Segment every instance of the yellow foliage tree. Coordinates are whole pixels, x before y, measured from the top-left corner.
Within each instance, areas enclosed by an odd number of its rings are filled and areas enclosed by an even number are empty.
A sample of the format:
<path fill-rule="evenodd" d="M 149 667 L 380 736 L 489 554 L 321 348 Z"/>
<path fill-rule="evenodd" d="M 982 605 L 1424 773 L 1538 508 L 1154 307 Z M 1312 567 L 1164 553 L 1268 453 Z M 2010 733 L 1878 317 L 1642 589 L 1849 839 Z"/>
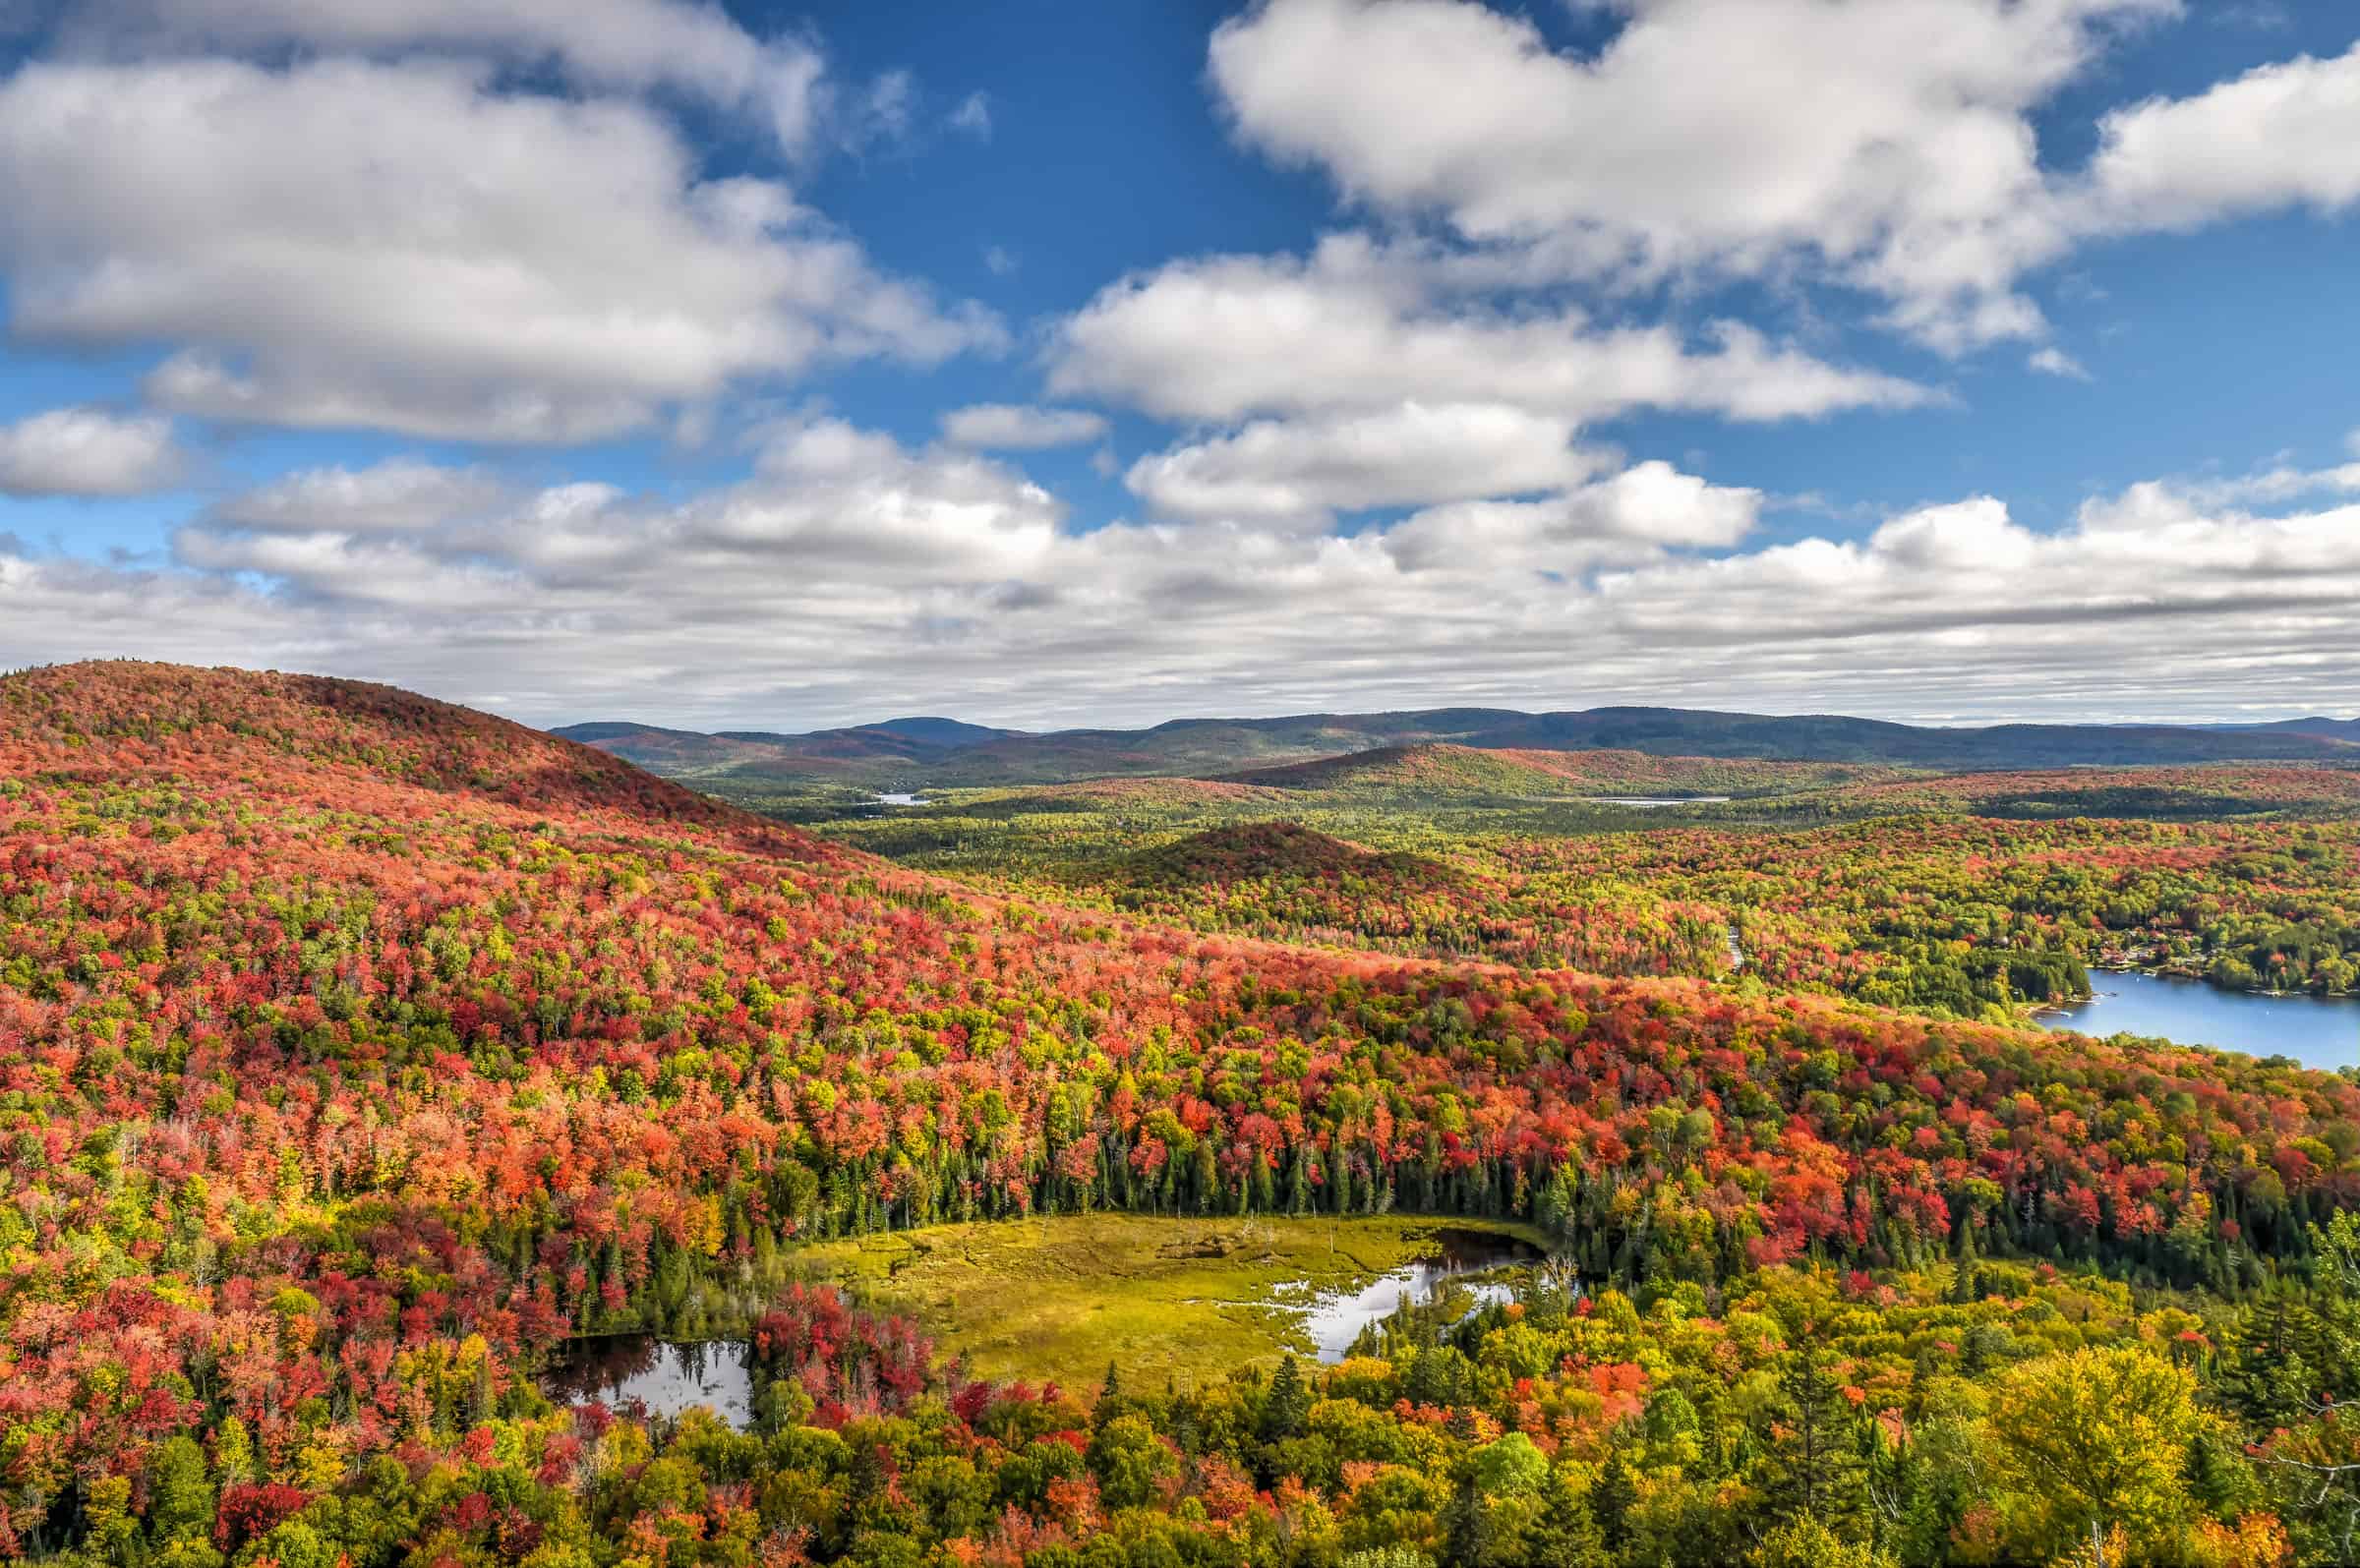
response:
<path fill-rule="evenodd" d="M 2109 1564 L 2125 1559 L 2105 1548 L 2118 1537 L 2134 1561 L 2184 1557 L 2197 1511 L 2182 1480 L 2190 1444 L 2212 1420 L 2196 1406 L 2193 1374 L 2142 1349 L 2085 1349 L 2025 1362 L 2003 1373 L 1993 1389 L 1986 1427 L 2011 1546 L 2030 1558 L 2046 1559 L 2095 1547 Z"/>

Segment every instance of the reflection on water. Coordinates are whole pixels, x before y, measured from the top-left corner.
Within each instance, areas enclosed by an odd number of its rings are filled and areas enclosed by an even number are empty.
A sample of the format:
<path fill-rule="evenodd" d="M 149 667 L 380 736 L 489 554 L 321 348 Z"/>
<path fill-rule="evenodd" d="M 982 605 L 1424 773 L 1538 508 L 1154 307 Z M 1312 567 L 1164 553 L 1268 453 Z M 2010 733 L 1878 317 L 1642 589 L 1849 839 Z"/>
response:
<path fill-rule="evenodd" d="M 727 1423 L 742 1429 L 751 1423 L 752 1374 L 744 1342 L 672 1342 L 642 1333 L 572 1340 L 539 1380 L 545 1395 L 561 1406 L 600 1401 L 622 1411 L 641 1405 L 648 1417 L 673 1417 L 700 1405 L 709 1408 Z M 1359 1290 L 1317 1290 L 1305 1284 L 1279 1288 L 1279 1305 L 1300 1316 L 1321 1363 L 1340 1362 L 1362 1329 L 1390 1315 L 1406 1297 L 1414 1305 L 1429 1305 L 1452 1282 L 1463 1282 L 1476 1307 L 1506 1301 L 1513 1292 L 1507 1275 L 1542 1258 L 1542 1250 L 1513 1236 L 1444 1226 L 1427 1235 L 1434 1252 L 1393 1270 Z"/>
<path fill-rule="evenodd" d="M 2275 996 L 2226 990 L 2199 981 L 2130 972 L 2092 972 L 2093 999 L 2042 1012 L 2037 1017 L 2042 1026 L 2104 1037 L 2121 1032 L 2260 1055 L 2285 1055 L 2320 1070 L 2360 1065 L 2360 998 L 2319 998 L 2301 995 Z"/>
<path fill-rule="evenodd" d="M 1650 809 L 1730 802 L 1729 795 L 1708 795 L 1646 797 L 1633 796 L 1618 797 L 1591 797 L 1587 803 L 1612 805 L 1643 809 Z"/>
<path fill-rule="evenodd" d="M 1406 1296 L 1413 1306 L 1429 1304 L 1449 1281 L 1540 1260 L 1539 1249 L 1510 1236 L 1446 1227 L 1431 1235 L 1439 1251 L 1389 1272 L 1359 1291 L 1333 1290 L 1314 1293 L 1304 1310 L 1305 1329 L 1322 1363 L 1341 1362 L 1363 1328 L 1391 1314 Z M 1499 1279 L 1481 1279 L 1467 1286 L 1478 1307 L 1510 1299 L 1511 1284 Z"/>
<path fill-rule="evenodd" d="M 747 1346 L 741 1342 L 670 1342 L 643 1333 L 574 1340 L 541 1378 L 543 1394 L 561 1406 L 597 1400 L 620 1409 L 639 1402 L 650 1416 L 674 1416 L 696 1406 L 707 1406 L 732 1426 L 743 1427 L 750 1423 L 751 1373 L 747 1365 Z"/>

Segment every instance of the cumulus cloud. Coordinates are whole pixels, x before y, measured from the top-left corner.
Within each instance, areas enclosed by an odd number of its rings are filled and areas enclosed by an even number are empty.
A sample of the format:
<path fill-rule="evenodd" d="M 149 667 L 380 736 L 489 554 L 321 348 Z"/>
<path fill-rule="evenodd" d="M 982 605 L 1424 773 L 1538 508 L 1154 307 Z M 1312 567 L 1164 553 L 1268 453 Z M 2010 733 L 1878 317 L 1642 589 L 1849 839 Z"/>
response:
<path fill-rule="evenodd" d="M 2033 120 L 2129 26 L 2177 14 L 2177 0 L 1928 0 L 1877 5 L 1839 0 L 1621 0 L 1623 25 L 1593 57 L 1556 51 L 1533 22 L 1473 0 L 1265 0 L 1214 31 L 1210 76 L 1242 140 L 1282 161 L 1325 169 L 1347 199 L 1390 214 L 1438 216 L 1465 243 L 1517 255 L 1524 267 L 1618 286 L 1678 276 L 1785 278 L 1799 270 L 1882 297 L 1887 324 L 1948 353 L 2044 333 L 2044 320 L 2018 281 L 2092 234 L 2192 226 L 2226 215 L 2304 203 L 2334 211 L 2360 195 L 2360 54 L 2268 67 L 2185 100 L 2149 102 L 2107 116 L 2094 166 L 2071 174 L 2043 166 Z"/>
<path fill-rule="evenodd" d="M 2337 213 L 2360 202 L 2360 43 L 2347 53 L 2328 60 L 2308 57 L 2258 68 L 2186 99 L 2152 99 L 2107 114 L 2100 125 L 2102 144 L 2089 174 L 2092 226 L 2119 231 L 2188 228 L 2245 213 L 2297 206 Z"/>
<path fill-rule="evenodd" d="M 1438 212 L 1470 241 L 1542 244 L 1567 268 L 1603 276 L 1707 269 L 1755 276 L 1803 256 L 1907 307 L 1918 331 L 1959 342 L 2034 331 L 2037 314 L 2011 292 L 2018 271 L 2060 251 L 2065 239 L 2048 207 L 2029 113 L 2089 62 L 2107 23 L 2168 9 L 2168 0 L 1927 0 L 1902 7 L 1810 0 L 1647 0 L 1593 59 L 1555 52 L 1532 23 L 1469 0 L 1271 0 L 1215 31 L 1210 75 L 1245 139 L 1281 158 L 1326 167 L 1348 196 L 1387 209 Z"/>
<path fill-rule="evenodd" d="M 47 411 L 0 428 L 0 494 L 21 496 L 47 495 L 119 496 L 145 494 L 170 488 L 184 476 L 186 466 L 168 418 L 152 415 L 121 416 L 95 408 L 74 407 Z"/>
<path fill-rule="evenodd" d="M 1330 523 L 1334 512 L 1552 490 L 1579 480 L 1596 461 L 1574 449 L 1572 422 L 1498 404 L 1428 404 L 1412 401 L 1379 412 L 1287 421 L 1256 421 L 1231 434 L 1140 459 L 1125 476 L 1128 487 L 1161 514 L 1319 527 Z"/>
<path fill-rule="evenodd" d="M 712 398 L 741 379 L 792 375 L 823 361 L 881 356 L 923 364 L 1005 340 L 998 322 L 974 306 L 943 311 L 921 289 L 886 276 L 778 183 L 750 178 L 701 179 L 673 128 L 638 103 L 503 93 L 479 66 L 324 61 L 277 71 L 216 59 L 129 65 L 30 64 L 0 85 L 0 253 L 10 271 L 14 330 L 31 341 L 99 348 L 160 341 L 183 345 L 148 381 L 151 401 L 190 414 L 307 427 L 377 427 L 420 436 L 500 441 L 581 441 L 639 427 L 679 401 Z"/>
<path fill-rule="evenodd" d="M 781 429 L 746 481 L 674 501 L 570 484 L 487 501 L 479 475 L 418 466 L 324 473 L 219 507 L 179 532 L 169 567 L 106 566 L 0 541 L 0 664 L 106 653 L 319 668 L 384 678 L 550 723 L 639 709 L 660 688 L 679 721 L 727 727 L 856 720 L 911 705 L 1033 726 L 1472 701 L 1544 707 L 1622 700 L 1954 717 L 2171 715 L 2284 703 L 2289 690 L 2347 689 L 2360 679 L 2360 505 L 2230 507 L 2183 483 L 2146 484 L 2093 501 L 2061 530 L 2036 530 L 1988 495 L 1904 512 L 1860 540 L 1808 539 L 1744 550 L 1764 498 L 1650 462 L 1524 500 L 1442 502 L 1391 527 L 1339 536 L 1234 520 L 1127 522 L 1076 531 L 1055 498 L 1008 464 L 946 447 L 913 450 L 882 435 L 823 418 Z M 412 502 L 441 491 L 452 498 L 445 513 Z"/>
<path fill-rule="evenodd" d="M 1182 261 L 1111 284 L 1060 326 L 1051 349 L 1049 383 L 1059 394 L 1114 397 L 1168 419 L 1230 421 L 1257 414 L 1382 408 L 1416 399 L 1457 403 L 1499 402 L 1583 421 L 1646 406 L 1717 413 L 1744 421 L 1811 417 L 1845 409 L 1910 407 L 1935 400 L 1935 393 L 1898 377 L 1829 364 L 1737 321 L 1720 322 L 1700 345 L 1665 327 L 1606 327 L 1574 309 L 1514 313 L 1460 299 L 1437 299 L 1435 268 L 1385 254 L 1361 236 L 1333 236 L 1309 258 L 1237 256 Z"/>
<path fill-rule="evenodd" d="M 433 529 L 458 518 L 488 514 L 512 497 L 510 488 L 483 469 L 444 467 L 410 458 L 396 458 L 361 470 L 330 466 L 290 472 L 266 485 L 226 499 L 211 510 L 214 521 L 264 533 L 384 534 Z"/>
<path fill-rule="evenodd" d="M 910 454 L 888 436 L 824 419 L 793 424 L 771 436 L 751 480 L 675 504 L 644 503 L 608 485 L 576 483 L 513 497 L 480 472 L 402 460 L 363 471 L 325 470 L 303 474 L 226 503 L 174 536 L 180 561 L 211 572 L 254 572 L 282 579 L 290 593 L 324 607 L 445 603 L 477 606 L 508 596 L 541 613 L 577 604 L 620 605 L 641 594 L 665 601 L 682 573 L 698 579 L 721 619 L 760 618 L 777 596 L 844 594 L 855 601 L 935 581 L 1001 580 L 1044 551 L 1063 513 L 1049 494 L 999 464 L 958 453 Z M 763 589 L 761 579 L 781 575 L 792 580 Z M 742 610 L 721 607 L 742 593 Z"/>
<path fill-rule="evenodd" d="M 939 423 L 946 439 L 956 445 L 984 450 L 1035 450 L 1086 443 L 1103 436 L 1108 426 L 1102 416 L 1088 411 L 994 403 L 968 406 L 945 413 Z"/>
<path fill-rule="evenodd" d="M 2360 461 L 2324 468 L 2306 469 L 2282 463 L 2235 476 L 2211 476 L 2137 484 L 2123 494 L 2128 499 L 2167 495 L 2177 504 L 2208 510 L 2281 504 L 2306 497 L 2336 494 L 2360 494 Z"/>
<path fill-rule="evenodd" d="M 1419 511 L 1386 534 L 1384 548 L 1404 569 L 1495 575 L 1506 561 L 1563 576 L 1609 564 L 1630 564 L 1660 556 L 1668 547 L 1725 547 L 1737 545 L 1756 524 L 1764 497 L 1753 489 L 1716 486 L 1659 461 L 1647 461 L 1593 484 L 1529 501 L 1470 501 Z"/>
<path fill-rule="evenodd" d="M 2152 484 L 2088 504 L 2069 529 L 2046 535 L 2021 526 L 1995 497 L 1926 508 L 1890 520 L 1863 542 L 1805 541 L 1745 555 L 1666 563 L 1600 578 L 1597 609 L 1626 636 L 1714 649 L 1779 643 L 1787 660 L 1814 645 L 1847 649 L 1832 686 L 1858 685 L 1853 650 L 1916 650 L 1929 665 L 1910 677 L 1920 689 L 1948 685 L 1964 696 L 2040 668 L 2066 669 L 2133 702 L 2165 703 L 2200 691 L 2221 706 L 2231 693 L 2269 701 L 2268 683 L 2296 679 L 2331 682 L 2360 664 L 2349 639 L 2360 618 L 2348 597 L 2360 586 L 2360 507 L 2276 517 L 2213 513 L 2168 486 Z M 2218 674 L 2207 677 L 2204 661 L 2221 661 Z"/>
<path fill-rule="evenodd" d="M 758 117 L 785 150 L 799 154 L 812 142 L 828 92 L 823 55 L 809 38 L 790 34 L 759 40 L 719 7 L 669 0 L 92 0 L 68 25 L 69 37 L 109 52 L 207 45 L 244 49 L 301 44 L 312 49 L 392 56 L 423 50 L 486 53 L 527 64 L 554 63 L 584 87 L 629 90 L 668 89 Z"/>

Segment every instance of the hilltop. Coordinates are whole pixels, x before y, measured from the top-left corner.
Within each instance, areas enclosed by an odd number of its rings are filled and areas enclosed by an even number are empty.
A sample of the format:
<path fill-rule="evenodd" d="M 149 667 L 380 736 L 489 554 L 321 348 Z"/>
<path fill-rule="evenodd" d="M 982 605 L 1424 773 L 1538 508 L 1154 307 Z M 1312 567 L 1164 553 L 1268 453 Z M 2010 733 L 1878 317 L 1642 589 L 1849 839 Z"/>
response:
<path fill-rule="evenodd" d="M 1462 878 L 1433 858 L 1400 851 L 1374 851 L 1292 822 L 1261 822 L 1213 828 L 1139 853 L 1131 864 L 1141 881 L 1174 888 L 1272 879 L 1298 879 L 1333 883 L 1354 879 L 1395 892 L 1443 887 Z"/>
<path fill-rule="evenodd" d="M 249 781 L 358 778 L 514 805 L 561 804 L 625 810 L 659 820 L 712 823 L 738 815 L 721 803 L 634 767 L 599 748 L 573 743 L 484 713 L 384 685 L 319 676 L 119 661 L 43 667 L 0 677 L 0 753 L 13 768 L 117 781 L 134 774 L 228 770 Z"/>
<path fill-rule="evenodd" d="M 934 766 L 965 750 L 1002 740 L 1022 738 L 1024 733 L 942 718 L 921 717 L 796 734 L 734 729 L 710 734 L 628 722 L 600 722 L 561 726 L 551 733 L 597 747 L 645 767 L 681 777 L 727 773 L 763 778 L 892 778 L 898 771 Z"/>
<path fill-rule="evenodd" d="M 1642 792 L 1745 794 L 1810 788 L 1897 775 L 1898 770 L 1856 766 L 1654 755 L 1634 750 L 1553 751 L 1486 748 L 1430 742 L 1379 748 L 1223 776 L 1229 781 L 1277 788 L 1351 793 L 1457 794 L 1554 798 Z"/>

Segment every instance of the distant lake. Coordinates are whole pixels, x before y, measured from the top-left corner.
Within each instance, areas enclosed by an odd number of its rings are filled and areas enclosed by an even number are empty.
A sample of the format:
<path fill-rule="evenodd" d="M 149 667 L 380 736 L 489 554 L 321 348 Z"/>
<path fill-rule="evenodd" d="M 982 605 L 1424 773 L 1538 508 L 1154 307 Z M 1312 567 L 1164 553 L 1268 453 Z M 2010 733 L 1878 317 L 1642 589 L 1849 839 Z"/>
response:
<path fill-rule="evenodd" d="M 1614 805 L 1643 809 L 1652 809 L 1713 803 L 1726 803 L 1732 798 L 1724 794 L 1669 797 L 1592 797 L 1588 803 Z"/>
<path fill-rule="evenodd" d="M 2095 997 L 2037 1015 L 2041 1026 L 2103 1037 L 2122 1032 L 2261 1055 L 2284 1055 L 2321 1070 L 2360 1064 L 2360 998 L 2319 998 L 2303 995 L 2275 996 L 2224 990 L 2199 981 L 2128 972 L 2093 971 L 2090 978 Z"/>
<path fill-rule="evenodd" d="M 928 805 L 929 801 L 914 793 L 902 792 L 882 792 L 872 795 L 873 802 L 878 805 L 904 807 L 920 807 Z"/>

